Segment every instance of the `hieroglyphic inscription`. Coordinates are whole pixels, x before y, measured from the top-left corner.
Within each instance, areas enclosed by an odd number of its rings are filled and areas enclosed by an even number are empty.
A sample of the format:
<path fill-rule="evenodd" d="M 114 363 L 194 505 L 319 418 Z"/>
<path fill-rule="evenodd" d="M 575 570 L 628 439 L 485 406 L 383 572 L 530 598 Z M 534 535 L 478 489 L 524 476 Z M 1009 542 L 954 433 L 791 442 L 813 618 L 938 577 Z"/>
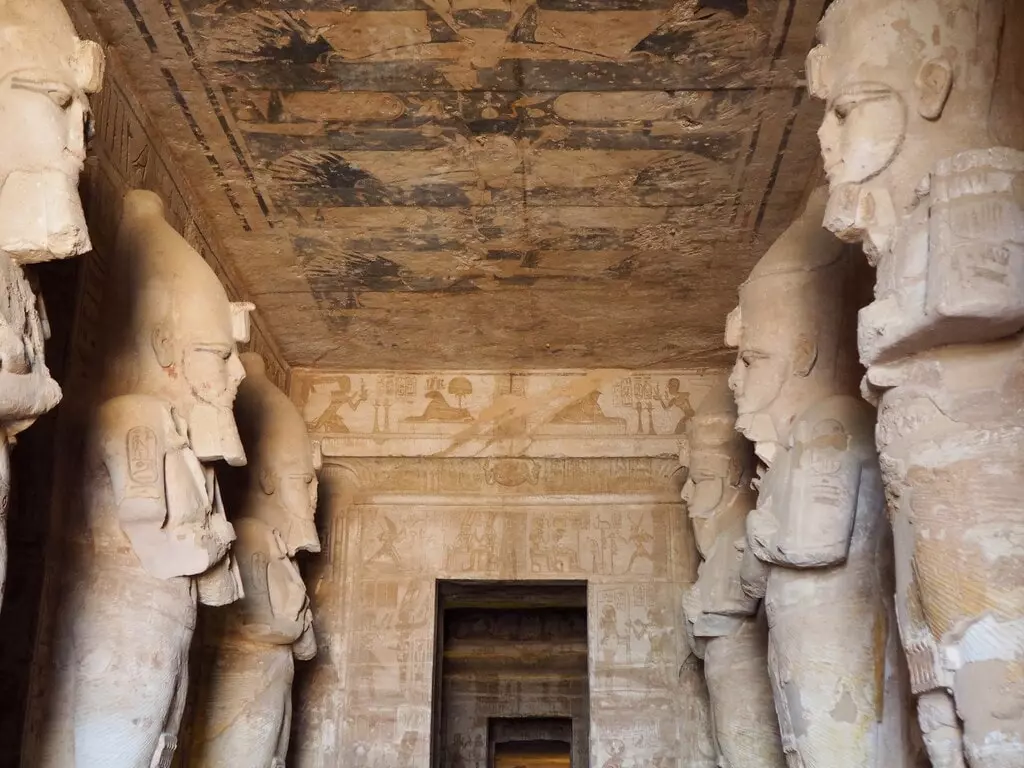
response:
<path fill-rule="evenodd" d="M 312 432 L 318 434 L 325 456 L 545 456 L 566 455 L 566 440 L 584 446 L 567 452 L 593 456 L 649 456 L 676 454 L 685 426 L 708 388 L 708 379 L 703 373 L 606 371 L 586 373 L 581 371 L 503 374 L 485 372 L 394 374 L 363 372 L 324 373 L 299 368 L 293 372 L 292 397 L 301 408 Z"/>

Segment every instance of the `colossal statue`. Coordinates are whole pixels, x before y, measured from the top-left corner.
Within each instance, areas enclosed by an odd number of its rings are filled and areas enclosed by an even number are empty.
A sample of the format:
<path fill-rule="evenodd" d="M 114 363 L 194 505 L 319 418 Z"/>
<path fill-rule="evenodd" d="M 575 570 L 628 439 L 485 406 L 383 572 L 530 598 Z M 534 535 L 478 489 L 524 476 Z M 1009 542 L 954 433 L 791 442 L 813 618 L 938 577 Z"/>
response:
<path fill-rule="evenodd" d="M 896 544 L 897 609 L 920 720 L 933 765 L 941 767 L 1005 768 L 1024 764 L 1024 552 L 1024 517 L 1018 499 L 1024 456 L 1021 330 L 1024 326 L 1024 98 L 1020 39 L 1024 18 L 1019 0 L 836 0 L 820 24 L 818 45 L 807 59 L 811 90 L 826 102 L 826 117 L 819 134 L 831 191 L 825 225 L 845 240 L 860 241 L 876 271 L 875 300 L 859 313 L 860 360 L 868 368 L 864 393 L 879 403 L 878 448 Z"/>
<path fill-rule="evenodd" d="M 65 579 L 55 640 L 54 706 L 38 738 L 42 755 L 28 763 L 43 768 L 98 766 L 145 768 L 171 765 L 187 687 L 187 662 L 198 602 L 220 606 L 241 596 L 241 581 L 228 551 L 235 534 L 224 513 L 210 462 L 222 458 L 235 465 L 246 461 L 230 408 L 244 373 L 234 344 L 247 336 L 247 305 L 232 305 L 211 268 L 164 220 L 162 200 L 152 192 L 134 191 L 127 194 L 117 239 L 107 327 L 113 341 L 105 368 L 104 397 L 88 428 L 82 520 L 69 520 L 63 566 Z"/>
<path fill-rule="evenodd" d="M 246 479 L 237 508 L 229 508 L 238 537 L 233 550 L 241 571 L 245 596 L 229 609 L 221 630 L 211 633 L 211 668 L 202 688 L 201 721 L 195 725 L 195 746 L 189 764 L 214 768 L 231 765 L 249 768 L 284 768 L 292 713 L 293 657 L 304 660 L 316 654 L 309 600 L 294 558 L 299 551 L 319 552 L 320 546 L 314 522 L 317 498 L 317 462 L 303 419 L 295 405 L 267 377 L 262 357 L 249 352 L 241 356 L 247 376 L 240 387 L 235 410 L 248 460 Z"/>
<path fill-rule="evenodd" d="M 10 487 L 9 449 L 16 435 L 57 404 L 62 394 L 45 365 L 43 343 L 49 332 L 44 311 L 23 273 L 21 264 L 71 257 L 89 251 L 90 245 L 77 187 L 84 161 L 89 109 L 86 94 L 98 91 L 103 77 L 103 53 L 95 43 L 79 39 L 60 0 L 0 0 L 0 130 L 4 148 L 0 149 L 0 599 L 2 603 L 7 555 L 6 518 Z"/>
<path fill-rule="evenodd" d="M 738 348 L 738 358 L 729 382 L 737 402 L 737 428 L 754 443 L 757 456 L 765 463 L 756 509 L 748 516 L 743 572 L 747 594 L 764 596 L 769 629 L 769 666 L 788 765 L 805 767 L 894 768 L 907 765 L 903 702 L 897 678 L 898 644 L 892 612 L 891 551 L 879 470 L 872 437 L 875 414 L 858 396 L 854 322 L 862 293 L 856 262 L 844 247 L 819 226 L 826 201 L 822 190 L 816 191 L 803 214 L 768 251 L 740 289 L 740 304 L 728 320 L 727 343 Z"/>
<path fill-rule="evenodd" d="M 694 653 L 704 661 L 720 768 L 781 768 L 785 765 L 767 665 L 767 633 L 763 615 L 758 615 L 759 600 L 743 593 L 739 570 L 745 545 L 745 522 L 757 499 L 750 488 L 754 458 L 747 442 L 735 431 L 736 405 L 724 380 L 710 390 L 687 427 L 687 449 L 681 463 L 689 469 L 683 493 L 701 559 L 697 581 L 683 600 L 688 632 Z"/>

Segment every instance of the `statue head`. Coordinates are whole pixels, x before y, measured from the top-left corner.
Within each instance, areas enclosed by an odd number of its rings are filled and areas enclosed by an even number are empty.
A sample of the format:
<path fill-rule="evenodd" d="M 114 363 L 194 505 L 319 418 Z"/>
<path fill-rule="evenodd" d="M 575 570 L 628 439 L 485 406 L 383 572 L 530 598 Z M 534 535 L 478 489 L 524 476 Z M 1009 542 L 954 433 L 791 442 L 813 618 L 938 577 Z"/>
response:
<path fill-rule="evenodd" d="M 104 61 L 102 50 L 96 43 L 78 38 L 68 15 L 60 0 L 0 0 L 0 133 L 5 139 L 0 154 L 0 247 L 19 263 L 49 260 L 77 255 L 91 249 L 78 190 L 78 179 L 84 163 L 89 114 L 87 94 L 97 92 L 102 84 Z"/>
<path fill-rule="evenodd" d="M 752 476 L 753 458 L 749 444 L 735 431 L 736 405 L 725 379 L 715 384 L 703 400 L 687 426 L 688 475 L 682 491 L 682 496 L 693 524 L 698 550 L 706 558 L 719 533 L 730 527 L 735 517 L 743 518 L 755 504 L 749 485 Z"/>
<path fill-rule="evenodd" d="M 1020 147 L 1021 127 L 1014 106 L 1020 107 L 1011 58 L 1019 57 L 1017 39 L 1001 40 L 1004 18 L 1017 0 L 835 0 L 818 26 L 819 45 L 810 52 L 806 65 L 811 93 L 826 101 L 826 115 L 818 134 L 831 194 L 825 218 L 826 227 L 846 241 L 864 241 L 865 252 L 874 263 L 892 247 L 898 221 L 915 204 L 921 184 L 936 161 L 968 149 L 982 149 L 1002 144 Z M 996 84 L 998 70 L 1012 70 L 1002 89 Z"/>
<path fill-rule="evenodd" d="M 147 394 L 167 399 L 187 424 L 191 447 L 201 460 L 225 459 L 231 465 L 245 464 L 245 455 L 231 409 L 245 373 L 235 345 L 248 339 L 248 315 L 252 304 L 231 302 L 209 264 L 165 221 L 163 200 L 153 192 L 137 190 L 127 193 L 116 242 L 116 259 L 121 263 L 116 272 L 113 333 L 120 333 L 120 344 L 111 365 L 111 380 L 117 393 Z"/>
<path fill-rule="evenodd" d="M 864 283 L 854 271 L 855 259 L 850 259 L 842 244 L 819 225 L 827 197 L 824 188 L 814 192 L 804 212 L 774 243 L 741 286 L 739 306 L 730 314 L 726 330 L 726 344 L 738 349 L 737 360 L 728 382 L 737 404 L 737 429 L 758 445 L 758 452 L 763 458 L 768 445 L 785 443 L 794 420 L 813 404 L 835 394 L 856 393 L 858 379 L 856 357 L 856 309 L 867 301 Z"/>
<path fill-rule="evenodd" d="M 281 533 L 290 557 L 300 550 L 319 552 L 320 546 L 314 522 L 317 498 L 319 458 L 310 441 L 305 423 L 299 411 L 289 398 L 267 378 L 263 358 L 254 353 L 245 353 L 241 357 L 246 373 L 234 407 L 248 461 L 247 469 L 249 490 L 242 514 L 260 519 Z"/>

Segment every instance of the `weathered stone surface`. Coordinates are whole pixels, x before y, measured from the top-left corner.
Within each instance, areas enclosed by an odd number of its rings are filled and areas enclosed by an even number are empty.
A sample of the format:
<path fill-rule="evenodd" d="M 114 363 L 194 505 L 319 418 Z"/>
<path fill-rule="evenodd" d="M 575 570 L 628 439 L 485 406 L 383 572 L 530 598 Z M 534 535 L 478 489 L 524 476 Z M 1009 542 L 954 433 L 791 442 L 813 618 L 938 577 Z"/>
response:
<path fill-rule="evenodd" d="M 0 136 L 4 137 L 0 158 L 0 603 L 3 597 L 7 558 L 6 520 L 11 486 L 9 450 L 15 436 L 58 403 L 62 393 L 46 367 L 43 344 L 49 332 L 42 306 L 25 276 L 20 265 L 81 255 L 91 247 L 77 187 L 85 156 L 85 136 L 89 107 L 86 94 L 98 91 L 102 78 L 104 57 L 98 46 L 77 36 L 66 11 L 57 0 L 8 1 L 0 3 L 0 27 L 4 35 L 0 48 Z"/>
<path fill-rule="evenodd" d="M 747 519 L 747 592 L 764 596 L 769 628 L 769 663 L 785 751 L 791 764 L 813 766 L 836 765 L 869 768 L 913 765 L 905 727 L 907 703 L 899 678 L 898 642 L 892 603 L 891 539 L 885 517 L 880 473 L 872 439 L 874 413 L 855 396 L 858 379 L 853 321 L 861 296 L 857 257 L 819 227 L 826 200 L 821 189 L 812 198 L 805 212 L 770 249 L 740 290 L 740 305 L 732 317 L 726 340 L 738 347 L 738 359 L 730 380 L 738 405 L 738 426 L 767 467 L 759 483 L 758 507 Z"/>
<path fill-rule="evenodd" d="M 90 423 L 83 519 L 67 521 L 62 569 L 64 578 L 45 715 L 34 743 L 26 744 L 25 766 L 112 765 L 140 768 L 166 764 L 174 754 L 187 685 L 187 661 L 198 601 L 215 605 L 235 600 L 242 592 L 237 570 L 227 552 L 235 533 L 224 516 L 210 462 L 220 458 L 242 464 L 244 455 L 230 410 L 243 370 L 235 352 L 236 312 L 210 268 L 163 220 L 163 204 L 156 194 L 138 191 L 128 194 L 118 238 L 116 284 L 109 303 L 110 361 L 105 370 L 105 396 Z"/>
<path fill-rule="evenodd" d="M 785 764 L 768 669 L 768 639 L 764 615 L 759 610 L 759 600 L 746 594 L 741 583 L 741 565 L 746 543 L 746 520 L 757 499 L 751 489 L 754 458 L 750 445 L 735 431 L 736 405 L 724 377 L 716 382 L 688 425 L 686 449 L 680 463 L 689 469 L 683 495 L 701 559 L 697 581 L 683 599 L 692 651 L 702 659 L 711 701 L 719 767 L 726 768 L 780 768 Z"/>
<path fill-rule="evenodd" d="M 899 2 L 878 0 L 849 0 L 834 4 L 820 26 L 821 44 L 808 59 L 813 91 L 828 102 L 820 137 L 832 194 L 824 224 L 847 240 L 860 240 L 877 270 L 875 300 L 859 314 L 860 357 L 868 368 L 864 392 L 881 406 L 876 436 L 896 539 L 897 607 L 926 742 L 934 765 L 1003 768 L 1024 761 L 1024 696 L 1019 685 L 1024 643 L 1024 586 L 1021 582 L 1020 515 L 1016 499 L 1022 469 L 1019 379 L 1024 265 L 1024 214 L 1019 191 L 1024 165 L 1020 112 L 1020 3 L 997 0 Z"/>
<path fill-rule="evenodd" d="M 288 397 L 269 381 L 261 356 L 248 352 L 241 357 L 246 372 L 234 408 L 248 461 L 244 478 L 234 478 L 241 487 L 225 493 L 230 518 L 238 537 L 232 550 L 240 570 L 244 596 L 220 615 L 217 628 L 203 636 L 207 660 L 192 728 L 193 744 L 189 754 L 189 766 L 284 766 L 290 733 L 292 705 L 293 658 L 310 659 L 316 652 L 311 613 L 303 579 L 293 558 L 300 551 L 318 552 L 320 547 L 314 523 L 317 495 L 316 462 L 303 419 Z"/>
<path fill-rule="evenodd" d="M 709 388 L 710 378 L 676 373 L 632 374 L 524 373 L 368 374 L 320 375 L 295 371 L 295 392 L 314 434 L 318 421 L 325 454 L 320 525 L 324 552 L 310 564 L 309 582 L 320 653 L 298 676 L 293 763 L 299 766 L 374 765 L 428 766 L 435 646 L 436 579 L 587 581 L 591 766 L 626 760 L 648 765 L 713 766 L 715 757 L 707 695 L 700 668 L 687 647 L 680 596 L 697 576 L 692 532 L 681 511 L 677 454 L 689 419 Z M 529 440 L 493 439 L 476 457 L 445 448 L 459 445 L 458 434 L 490 419 Z M 476 732 L 459 733 L 459 749 L 467 760 L 476 755 Z M 495 712 L 508 711 L 513 688 L 491 701 Z M 372 409 L 360 410 L 376 400 L 376 432 Z"/>

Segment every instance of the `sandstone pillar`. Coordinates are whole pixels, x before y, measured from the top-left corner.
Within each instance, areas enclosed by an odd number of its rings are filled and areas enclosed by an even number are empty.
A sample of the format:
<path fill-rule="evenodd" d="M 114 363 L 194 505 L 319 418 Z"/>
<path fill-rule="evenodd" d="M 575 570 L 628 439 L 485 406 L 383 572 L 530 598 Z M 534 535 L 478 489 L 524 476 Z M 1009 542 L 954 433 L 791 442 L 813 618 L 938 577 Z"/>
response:
<path fill-rule="evenodd" d="M 748 513 L 754 508 L 756 497 L 750 487 L 754 457 L 748 444 L 735 432 L 736 406 L 724 379 L 714 386 L 687 427 L 687 450 L 681 461 L 689 470 L 683 494 L 702 560 L 696 582 L 683 601 L 693 651 L 703 659 L 710 700 L 720 768 L 781 768 L 785 765 L 767 665 L 767 631 L 763 614 L 758 614 L 759 600 L 743 593 L 740 570 L 745 544 L 745 524 Z"/>
<path fill-rule="evenodd" d="M 787 760 L 791 766 L 842 766 L 852 768 L 891 768 L 908 765 L 904 737 L 904 704 L 896 677 L 898 650 L 892 602 L 891 546 L 873 437 L 874 413 L 858 396 L 854 322 L 862 295 L 854 258 L 820 226 L 825 200 L 819 189 L 806 210 L 762 258 L 740 290 L 740 305 L 731 316 L 726 341 L 738 349 L 738 359 L 730 379 L 738 410 L 737 428 L 751 441 L 766 467 L 760 480 L 757 509 L 748 516 L 744 576 L 747 594 L 764 596 L 769 629 L 769 665 Z"/>
<path fill-rule="evenodd" d="M 21 265 L 75 256 L 91 249 L 77 187 L 85 156 L 85 135 L 90 113 L 86 94 L 99 90 L 103 74 L 103 53 L 95 43 L 79 39 L 60 0 L 7 0 L 0 3 L 0 142 L 0 599 L 2 603 L 6 561 L 6 517 L 11 480 L 8 452 L 15 436 L 58 402 L 62 393 L 45 365 L 43 343 L 49 333 L 40 299 L 34 295 Z"/>
<path fill-rule="evenodd" d="M 874 301 L 859 313 L 860 359 L 868 369 L 864 393 L 879 403 L 878 446 L 896 542 L 899 619 L 925 738 L 934 766 L 999 768 L 1024 764 L 1024 517 L 1019 500 L 1024 461 L 1021 331 L 1024 326 L 1024 174 L 1020 36 L 1024 22 L 1017 0 L 841 0 L 833 5 L 818 29 L 821 43 L 807 60 L 813 93 L 826 100 L 826 117 L 819 134 L 831 191 L 825 225 L 845 240 L 860 241 L 877 272 Z"/>
<path fill-rule="evenodd" d="M 162 201 L 152 192 L 134 191 L 127 194 L 117 240 L 108 322 L 111 344 L 105 368 L 104 398 L 89 424 L 81 517 L 67 519 L 57 622 L 45 720 L 26 746 L 22 764 L 36 768 L 92 767 L 147 768 L 171 765 L 188 682 L 187 662 L 198 602 L 219 606 L 237 599 L 242 587 L 228 548 L 236 535 L 225 517 L 211 462 L 223 458 L 236 465 L 246 461 L 230 409 L 244 372 L 234 346 L 245 337 L 245 305 L 232 305 L 211 269 L 164 220 Z"/>

